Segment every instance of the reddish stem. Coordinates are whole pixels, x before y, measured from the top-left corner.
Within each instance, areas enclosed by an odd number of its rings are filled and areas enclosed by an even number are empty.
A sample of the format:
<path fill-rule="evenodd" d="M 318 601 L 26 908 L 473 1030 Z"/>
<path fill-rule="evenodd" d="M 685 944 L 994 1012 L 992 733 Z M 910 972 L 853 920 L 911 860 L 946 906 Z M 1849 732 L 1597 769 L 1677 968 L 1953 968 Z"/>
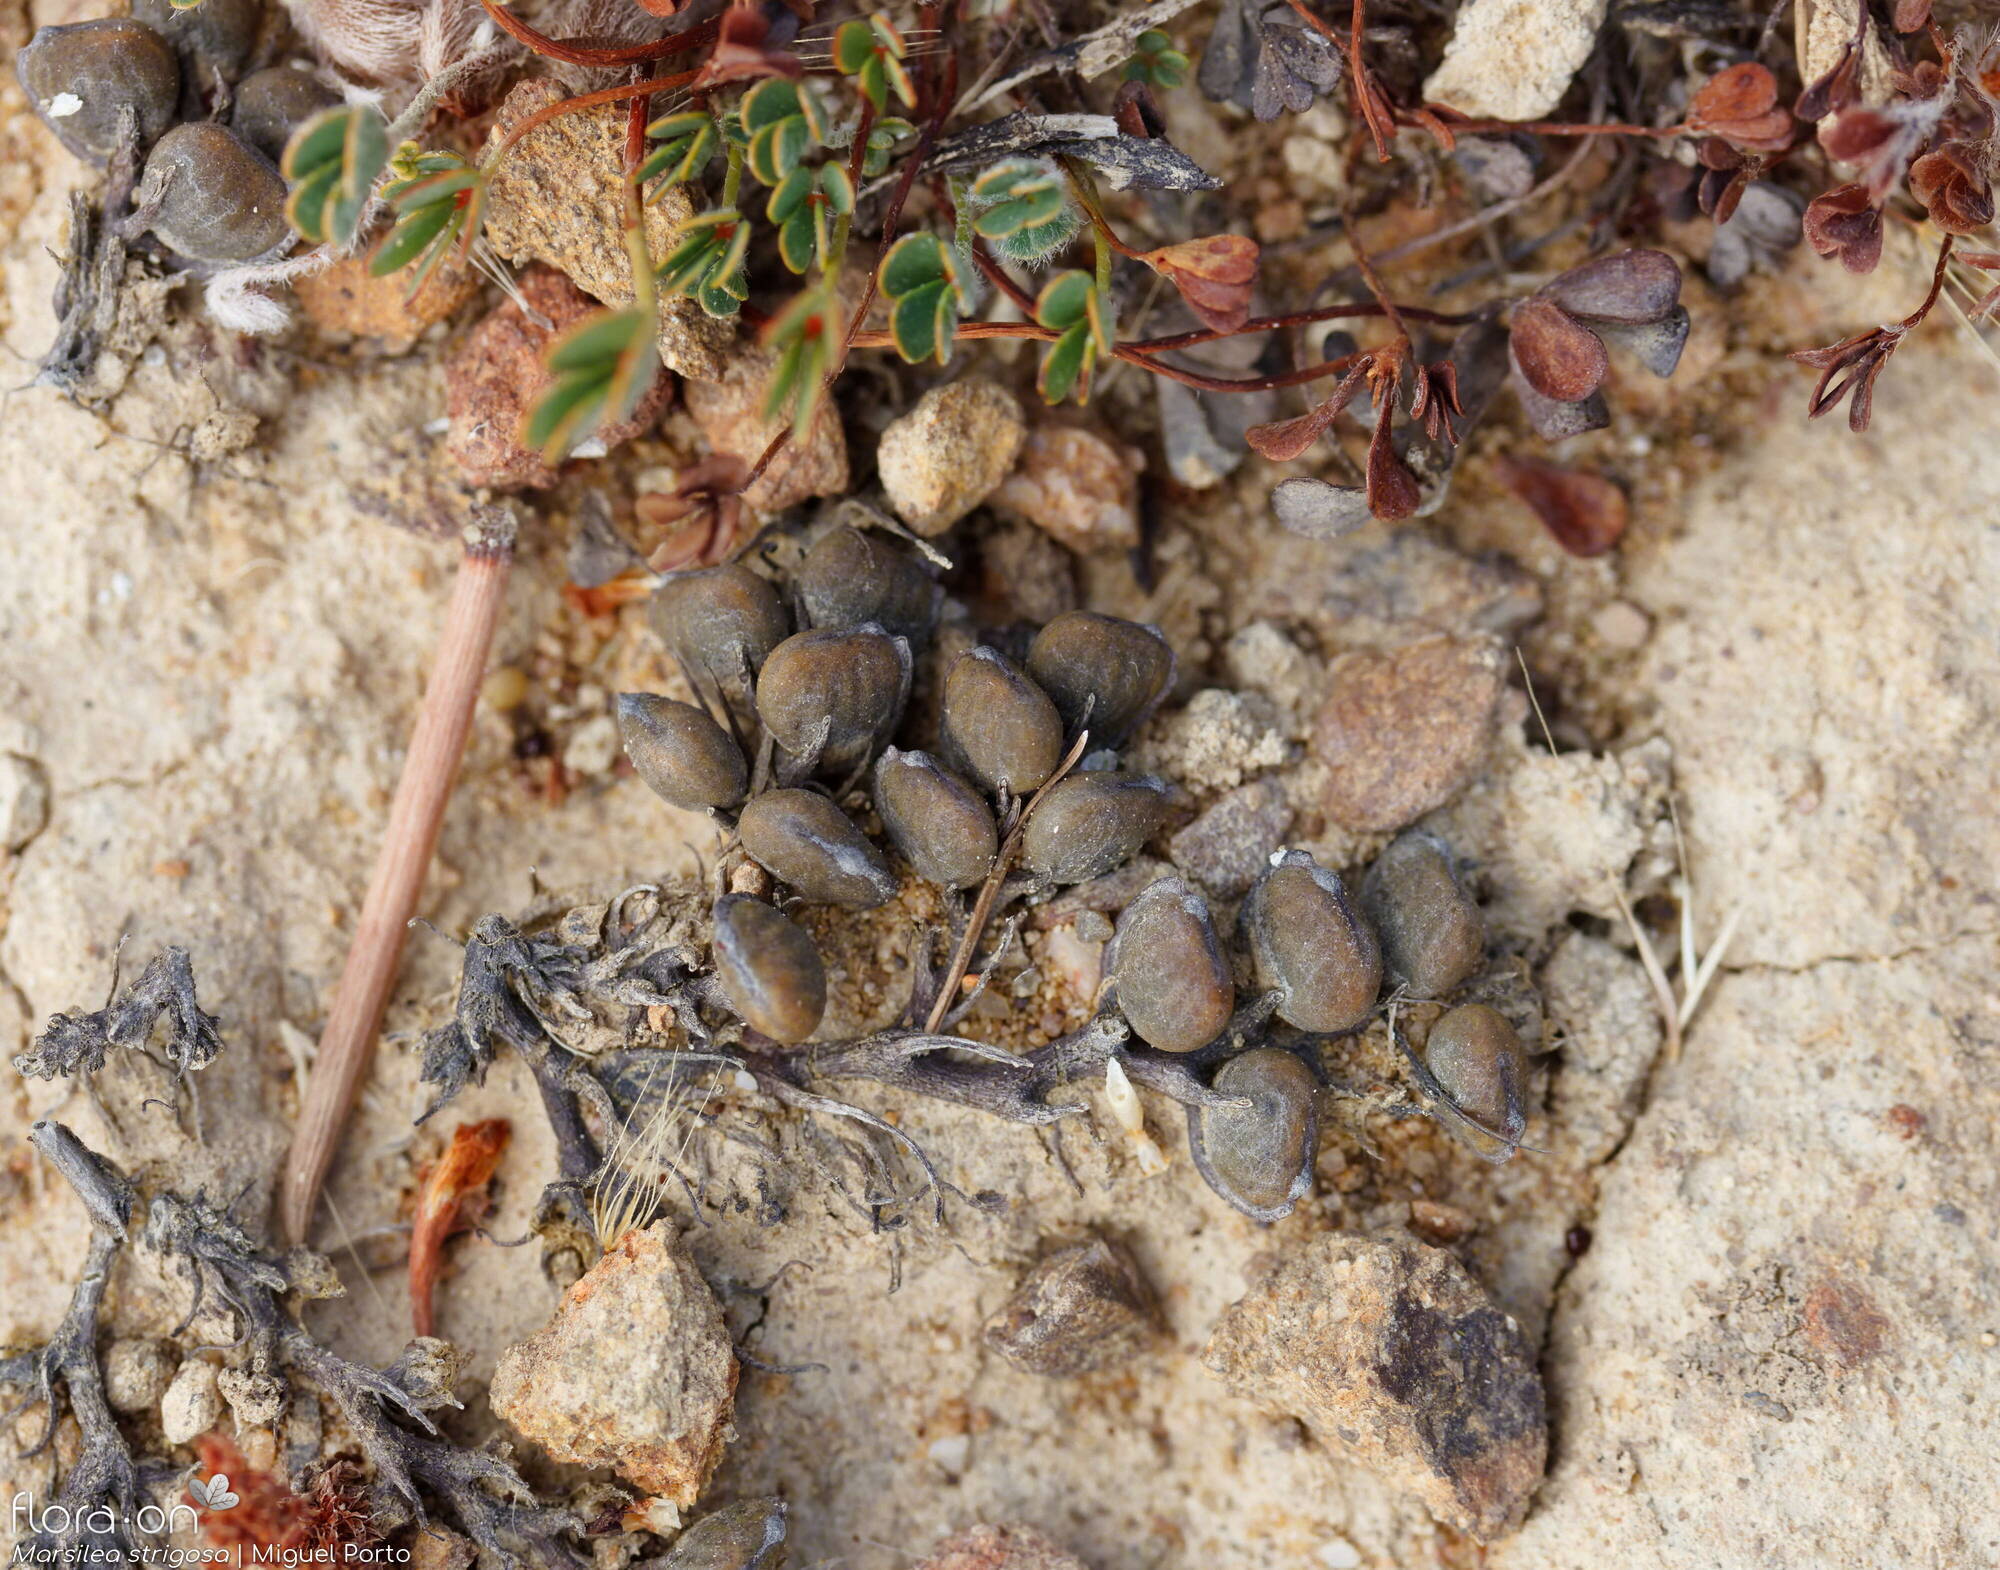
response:
<path fill-rule="evenodd" d="M 583 66 L 610 67 L 640 64 L 692 50 L 712 41 L 719 30 L 719 21 L 713 20 L 647 44 L 611 47 L 592 46 L 577 40 L 556 39 L 539 31 L 493 0 L 480 0 L 493 22 L 530 50 L 545 57 Z"/>
<path fill-rule="evenodd" d="M 658 92 L 671 91 L 690 85 L 700 73 L 695 70 L 667 76 L 657 77 L 564 99 L 536 111 L 509 132 L 486 161 L 486 168 L 492 168 L 526 136 L 557 118 L 602 104 L 646 97 Z"/>

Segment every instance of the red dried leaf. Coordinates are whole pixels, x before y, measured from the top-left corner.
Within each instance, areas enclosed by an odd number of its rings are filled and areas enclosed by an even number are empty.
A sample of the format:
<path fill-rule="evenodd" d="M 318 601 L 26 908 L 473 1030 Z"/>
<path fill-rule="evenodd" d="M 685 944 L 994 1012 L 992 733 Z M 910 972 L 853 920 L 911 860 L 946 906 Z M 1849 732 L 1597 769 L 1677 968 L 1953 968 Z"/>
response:
<path fill-rule="evenodd" d="M 1422 424 L 1430 441 L 1455 444 L 1459 436 L 1454 421 L 1464 414 L 1458 390 L 1457 368 L 1450 361 L 1440 361 L 1419 367 L 1416 376 L 1416 384 L 1410 408 L 1411 417 Z"/>
<path fill-rule="evenodd" d="M 1581 558 L 1603 555 L 1615 545 L 1628 524 L 1628 503 L 1620 487 L 1599 475 L 1535 460 L 1511 458 L 1503 454 L 1497 459 L 1502 483 L 1535 512 L 1564 551 Z"/>
<path fill-rule="evenodd" d="M 1921 131 L 1909 124 L 1868 107 L 1853 108 L 1820 125 L 1818 138 L 1827 155 L 1836 162 L 1853 165 L 1872 202 L 1879 204 L 1896 184 L 1921 141 Z"/>
<path fill-rule="evenodd" d="M 1165 136 L 1165 122 L 1150 86 L 1143 81 L 1129 80 L 1121 83 L 1114 98 L 1113 113 L 1121 132 L 1125 135 L 1145 139 L 1156 139 Z"/>
<path fill-rule="evenodd" d="M 1856 434 L 1867 430 L 1872 416 L 1872 394 L 1876 379 L 1902 340 L 1904 327 L 1873 329 L 1818 349 L 1793 352 L 1789 357 L 1821 372 L 1808 404 L 1808 418 L 1819 418 L 1851 395 L 1849 426 Z"/>
<path fill-rule="evenodd" d="M 1779 105 L 1777 80 L 1764 65 L 1747 61 L 1718 73 L 1693 96 L 1687 117 L 1689 125 L 1722 136 L 1738 147 L 1775 152 L 1789 144 L 1792 134 L 1791 112 Z"/>
<path fill-rule="evenodd" d="M 1330 397 L 1303 415 L 1290 419 L 1252 427 L 1245 434 L 1245 440 L 1252 450 L 1271 461 L 1284 462 L 1298 459 L 1319 439 L 1360 389 L 1367 372 L 1366 361 L 1344 376 Z"/>
<path fill-rule="evenodd" d="M 1517 307 L 1511 321 L 1512 348 L 1521 372 L 1535 391 L 1558 402 L 1577 402 L 1597 390 L 1608 372 L 1608 356 L 1602 340 L 1548 299 L 1534 296 Z"/>
<path fill-rule="evenodd" d="M 1190 239 L 1145 254 L 1141 260 L 1172 282 L 1195 315 L 1212 331 L 1234 332 L 1248 320 L 1253 288 L 1258 274 L 1260 255 L 1258 243 L 1243 235 L 1225 234 Z"/>
<path fill-rule="evenodd" d="M 728 82 L 776 76 L 796 79 L 804 75 L 803 65 L 790 50 L 764 48 L 769 26 L 759 11 L 747 5 L 733 5 L 722 15 L 716 46 L 692 86 L 696 93 Z"/>
<path fill-rule="evenodd" d="M 1881 214 L 1870 204 L 1865 187 L 1851 182 L 1819 195 L 1808 205 L 1803 220 L 1805 238 L 1820 257 L 1837 257 L 1850 273 L 1865 274 L 1877 267 L 1882 253 L 1883 233 Z"/>
<path fill-rule="evenodd" d="M 1766 67 L 1752 61 L 1727 68 L 1711 78 L 1692 98 L 1689 110 L 1689 121 L 1716 124 L 1751 118 L 1764 114 L 1776 105 L 1778 92 L 1776 79 Z"/>
<path fill-rule="evenodd" d="M 1891 24 L 1898 33 L 1907 34 L 1921 31 L 1929 24 L 1932 11 L 1932 0 L 1895 0 L 1891 15 Z"/>
<path fill-rule="evenodd" d="M 1933 223 L 1948 233 L 1963 235 L 1973 234 L 1993 221 L 1995 209 L 1991 184 L 1978 170 L 1971 148 L 1960 142 L 1949 142 L 1915 160 L 1908 171 L 1911 194 L 1926 208 Z"/>
<path fill-rule="evenodd" d="M 1366 470 L 1366 495 L 1370 511 L 1376 517 L 1390 522 L 1413 516 L 1421 502 L 1421 491 L 1417 480 L 1395 451 L 1390 436 L 1389 408 L 1385 404 L 1385 415 L 1378 420 L 1369 448 Z"/>
<path fill-rule="evenodd" d="M 433 1292 L 442 1262 L 442 1246 L 453 1233 L 471 1223 L 468 1206 L 479 1204 L 511 1137 L 511 1125 L 506 1119 L 490 1119 L 457 1127 L 443 1156 L 434 1165 L 422 1185 L 413 1216 L 408 1271 L 414 1334 L 427 1337 L 434 1332 Z"/>

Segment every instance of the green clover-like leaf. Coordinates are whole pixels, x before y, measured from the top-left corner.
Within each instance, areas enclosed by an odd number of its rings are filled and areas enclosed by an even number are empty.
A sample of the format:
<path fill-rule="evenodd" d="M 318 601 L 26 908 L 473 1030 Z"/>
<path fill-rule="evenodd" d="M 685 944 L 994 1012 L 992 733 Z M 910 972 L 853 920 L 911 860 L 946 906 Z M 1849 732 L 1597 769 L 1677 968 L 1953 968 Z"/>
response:
<path fill-rule="evenodd" d="M 1043 355 L 1037 382 L 1046 403 L 1057 404 L 1074 391 L 1080 404 L 1088 402 L 1092 371 L 1099 354 L 1109 355 L 1115 329 L 1109 303 L 1088 273 L 1071 269 L 1050 279 L 1037 298 L 1034 315 L 1039 324 L 1060 334 Z"/>
<path fill-rule="evenodd" d="M 898 116 L 888 116 L 877 120 L 870 128 L 863 160 L 862 172 L 864 177 L 873 178 L 884 174 L 889 166 L 890 155 L 897 143 L 915 134 L 915 125 L 910 121 Z"/>
<path fill-rule="evenodd" d="M 412 296 L 421 289 L 455 243 L 465 255 L 477 235 L 482 221 L 487 189 L 483 173 L 457 152 L 420 150 L 414 143 L 404 143 L 390 163 L 393 179 L 380 193 L 398 215 L 393 227 L 370 259 L 369 270 L 373 276 L 384 276 L 416 262 L 408 292 Z"/>
<path fill-rule="evenodd" d="M 915 87 L 906 64 L 907 42 L 884 14 L 876 11 L 865 20 L 855 19 L 844 23 L 835 34 L 834 64 L 842 74 L 855 78 L 857 87 L 878 114 L 884 113 L 891 90 L 906 107 L 915 107 Z"/>
<path fill-rule="evenodd" d="M 1029 265 L 1040 264 L 1073 239 L 1082 223 L 1061 172 L 1047 160 L 1016 158 L 1002 161 L 980 175 L 970 188 L 969 199 L 978 212 L 972 224 L 975 233 L 994 242 L 1003 255 Z"/>
<path fill-rule="evenodd" d="M 1189 63 L 1188 57 L 1176 49 L 1170 37 L 1160 30 L 1152 29 L 1142 33 L 1136 41 L 1134 57 L 1127 63 L 1123 73 L 1124 79 L 1145 82 L 1164 89 L 1178 88 L 1185 81 Z"/>
<path fill-rule="evenodd" d="M 523 420 L 521 442 L 554 464 L 589 431 L 628 417 L 650 384 L 657 367 L 657 323 L 653 311 L 641 305 L 595 313 L 558 338 L 548 350 L 544 360 L 554 377 L 553 385 L 533 404 Z"/>
<path fill-rule="evenodd" d="M 844 168 L 831 162 L 814 171 L 803 166 L 795 168 L 774 189 L 767 205 L 767 217 L 779 227 L 780 258 L 793 273 L 802 273 L 816 263 L 824 267 L 831 243 L 832 218 L 852 213 L 855 192 Z"/>
<path fill-rule="evenodd" d="M 843 334 L 838 301 L 829 283 L 821 282 L 801 292 L 765 326 L 761 342 L 780 351 L 766 395 L 763 414 L 765 420 L 786 419 L 796 432 L 805 432 L 819 409 L 827 374 Z"/>
<path fill-rule="evenodd" d="M 289 142 L 280 168 L 292 187 L 285 212 L 293 228 L 309 242 L 352 245 L 376 181 L 388 159 L 387 126 L 378 110 L 367 104 L 330 109 L 304 123 Z"/>
<path fill-rule="evenodd" d="M 960 312 L 966 304 L 953 254 L 934 233 L 920 232 L 899 238 L 884 259 L 879 282 L 888 310 L 891 334 L 898 353 L 910 364 L 932 357 L 941 365 L 950 360 Z"/>
<path fill-rule="evenodd" d="M 812 146 L 825 144 L 828 123 L 816 89 L 810 83 L 770 77 L 758 83 L 744 95 L 739 112 L 740 123 L 748 139 L 748 163 L 752 173 L 766 186 L 777 186 L 802 160 Z"/>
<path fill-rule="evenodd" d="M 660 287 L 669 295 L 689 295 L 697 300 L 707 314 L 719 318 L 735 315 L 748 292 L 744 263 L 751 231 L 750 222 L 734 207 L 700 213 L 676 229 L 666 256 L 655 271 Z"/>
<path fill-rule="evenodd" d="M 646 127 L 646 137 L 658 144 L 639 165 L 634 177 L 642 185 L 657 178 L 660 182 L 649 195 L 649 201 L 700 173 L 721 144 L 714 117 L 703 110 L 691 110 L 658 118 Z"/>

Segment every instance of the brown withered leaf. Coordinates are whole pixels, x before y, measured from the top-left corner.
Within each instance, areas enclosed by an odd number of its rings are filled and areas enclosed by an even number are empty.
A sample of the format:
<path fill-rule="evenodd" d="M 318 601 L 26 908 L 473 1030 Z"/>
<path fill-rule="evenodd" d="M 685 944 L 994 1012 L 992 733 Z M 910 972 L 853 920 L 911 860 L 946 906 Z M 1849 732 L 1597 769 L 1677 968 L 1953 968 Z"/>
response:
<path fill-rule="evenodd" d="M 1368 362 L 1364 361 L 1343 377 L 1330 397 L 1304 414 L 1293 418 L 1252 427 L 1244 434 L 1247 444 L 1263 457 L 1276 462 L 1292 461 L 1304 455 L 1325 432 L 1360 389 L 1367 374 Z"/>
<path fill-rule="evenodd" d="M 1803 221 L 1805 238 L 1820 257 L 1837 257 L 1845 269 L 1854 274 L 1868 274 L 1879 264 L 1883 245 L 1882 215 L 1870 204 L 1867 190 L 1859 183 L 1849 183 L 1820 194 L 1809 203 Z"/>
<path fill-rule="evenodd" d="M 1390 522 L 1413 516 L 1421 502 L 1421 489 L 1414 475 L 1394 449 L 1390 431 L 1390 421 L 1385 404 L 1385 413 L 1378 421 L 1369 447 L 1366 470 L 1366 493 L 1370 512 L 1376 517 Z"/>
<path fill-rule="evenodd" d="M 1746 62 L 1727 68 L 1710 79 L 1691 99 L 1687 120 L 1689 126 L 1718 135 L 1743 150 L 1778 151 L 1789 145 L 1792 139 L 1792 113 L 1778 103 L 1778 83 L 1769 69 L 1755 62 Z"/>
<path fill-rule="evenodd" d="M 1947 142 L 1916 159 L 1909 169 L 1910 192 L 1926 209 L 1932 222 L 1947 233 L 1970 236 L 1994 221 L 1995 208 L 1991 183 L 1979 170 L 1976 152 L 1965 142 Z"/>
<path fill-rule="evenodd" d="M 1533 459 L 1518 459 L 1502 454 L 1496 459 L 1503 484 L 1534 511 L 1564 551 L 1579 557 L 1594 557 L 1609 551 L 1623 534 L 1628 522 L 1628 501 L 1619 486 L 1601 476 Z"/>
<path fill-rule="evenodd" d="M 1808 404 L 1808 418 L 1818 418 L 1851 397 L 1848 424 L 1856 434 L 1867 431 L 1872 417 L 1872 396 L 1876 380 L 1901 341 L 1907 328 L 1899 326 L 1866 331 L 1822 348 L 1794 352 L 1788 357 L 1821 372 Z"/>
<path fill-rule="evenodd" d="M 765 47 L 770 25 L 758 10 L 734 4 L 723 13 L 716 45 L 692 86 L 697 93 L 725 83 L 771 77 L 800 78 L 805 68 L 791 50 Z"/>
<path fill-rule="evenodd" d="M 1571 315 L 1589 321 L 1636 323 L 1660 320 L 1674 310 L 1679 298 L 1682 277 L 1677 263 L 1664 252 L 1647 249 L 1629 249 L 1573 267 L 1553 279 L 1539 292 Z"/>
<path fill-rule="evenodd" d="M 1194 314 L 1212 331 L 1234 332 L 1248 320 L 1252 293 L 1258 275 L 1260 252 L 1257 243 L 1244 235 L 1222 234 L 1185 240 L 1144 254 L 1141 260 L 1172 282 Z"/>
<path fill-rule="evenodd" d="M 1602 341 L 1552 300 L 1538 295 L 1520 303 L 1511 321 L 1513 355 L 1525 378 L 1538 393 L 1559 402 L 1574 402 L 1587 397 L 1601 385 L 1608 371 L 1608 355 Z"/>

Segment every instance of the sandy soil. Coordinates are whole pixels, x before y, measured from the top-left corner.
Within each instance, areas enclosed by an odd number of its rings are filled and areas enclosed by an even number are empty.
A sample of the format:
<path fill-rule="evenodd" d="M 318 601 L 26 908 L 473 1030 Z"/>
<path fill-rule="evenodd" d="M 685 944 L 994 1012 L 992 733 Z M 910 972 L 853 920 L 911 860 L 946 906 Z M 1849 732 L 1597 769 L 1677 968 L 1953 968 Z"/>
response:
<path fill-rule="evenodd" d="M 1173 1107 L 1148 1105 L 1171 1170 L 1145 1180 L 1104 1118 L 1053 1144 L 946 1108 L 900 1109 L 960 1185 L 1006 1197 L 996 1215 L 953 1205 L 946 1226 L 875 1235 L 808 1171 L 786 1174 L 775 1227 L 719 1203 L 690 1238 L 736 1334 L 764 1362 L 825 1365 L 793 1376 L 745 1372 L 734 1442 L 710 1497 L 777 1489 L 793 1500 L 794 1562 L 890 1570 L 975 1519 L 1038 1524 L 1098 1570 L 1468 1564 L 1480 1557 L 1374 1478 L 1336 1464 L 1296 1426 L 1226 1397 L 1193 1355 L 1262 1253 L 1326 1227 L 1401 1228 L 1420 1199 L 1464 1212 L 1466 1262 L 1543 1344 L 1553 1423 L 1552 1471 L 1524 1530 L 1484 1560 L 1505 1567 L 1996 1563 L 2000 1544 L 1983 1413 L 2000 1368 L 1994 1139 L 2000 1106 L 1994 779 L 2000 772 L 2000 455 L 1989 438 L 1995 370 L 1946 331 L 1913 342 L 1883 379 L 1871 436 L 1801 423 L 1802 381 L 1772 350 L 1900 314 L 1921 268 L 1912 256 L 1851 287 L 1803 257 L 1732 302 L 1698 301 L 1701 336 L 1672 388 L 1621 387 L 1621 423 L 1582 445 L 1633 490 L 1636 524 L 1616 556 L 1586 564 L 1563 557 L 1476 460 L 1436 520 L 1327 547 L 1280 536 L 1260 512 L 1267 473 L 1169 515 L 1160 585 L 1145 595 L 1115 559 L 1085 574 L 1091 603 L 1162 621 L 1194 675 L 1267 690 L 1291 737 L 1303 734 L 1325 658 L 1447 630 L 1518 642 L 1565 749 L 1550 757 L 1518 683 L 1482 777 L 1436 823 L 1480 863 L 1496 937 L 1539 977 L 1556 1042 L 1533 1135 L 1550 1153 L 1489 1170 L 1428 1128 L 1365 1111 L 1326 1142 L 1318 1201 L 1271 1230 L 1232 1213 L 1194 1177 Z M 365 883 L 451 568 L 451 485 L 428 427 L 443 404 L 435 346 L 372 360 L 302 338 L 245 352 L 193 326 L 168 333 L 100 414 L 21 390 L 0 411 L 0 756 L 47 791 L 47 818 L 0 856 L 0 1051 L 14 1053 L 49 1014 L 102 997 L 115 945 L 185 944 L 232 1048 L 204 1078 L 201 1147 L 188 1149 L 137 1069 L 105 1077 L 116 1129 L 74 1099 L 62 1111 L 128 1167 L 162 1162 L 259 1212 Z M 423 913 L 444 934 L 536 895 L 693 873 L 715 836 L 611 768 L 606 694 L 667 679 L 638 609 L 591 621 L 564 600 L 564 495 L 529 529 L 494 658 L 529 677 L 522 709 L 481 714 Z M 435 1017 L 457 970 L 452 943 L 418 933 L 320 1236 L 350 1283 L 315 1322 L 344 1352 L 386 1361 L 408 1333 L 401 1274 L 357 1264 L 393 1252 L 400 1205 L 443 1133 L 424 1129 L 407 1034 Z M 1037 1380 L 988 1354 L 977 1329 L 1040 1246 L 1088 1225 L 1125 1237 L 1163 1298 L 1171 1336 L 1130 1368 L 1072 1383 Z M 10 1079 L 0 1104 L 0 1337 L 46 1334 L 65 1302 L 82 1219 L 21 1138 L 62 1094 Z M 17 362 L 42 347 L 70 170 L 8 84 L 0 94 L 0 334 Z M 1678 1060 L 1671 1062 L 1609 891 L 1658 892 L 1674 867 L 1668 800 L 1679 810 L 1702 937 L 1740 911 L 1736 942 Z M 442 1290 L 442 1331 L 469 1354 L 468 1435 L 488 1426 L 482 1388 L 500 1351 L 544 1322 L 559 1294 L 524 1252 L 468 1242 Z M 451 1115 L 514 1120 L 491 1235 L 517 1237 L 552 1159 L 524 1071 L 504 1061 Z M 128 1265 L 116 1291 L 120 1333 L 163 1333 L 183 1290 Z M 1349 863 L 1380 843 L 1326 830 L 1311 763 L 1286 770 L 1302 842 Z M 1268 618 L 1308 652 L 1294 670 L 1228 668 L 1231 635 Z M 261 417 L 247 446 L 202 463 L 185 454 L 188 428 L 238 409 Z M 37 1483 L 43 1463 L 0 1461 L 0 1495 Z"/>

